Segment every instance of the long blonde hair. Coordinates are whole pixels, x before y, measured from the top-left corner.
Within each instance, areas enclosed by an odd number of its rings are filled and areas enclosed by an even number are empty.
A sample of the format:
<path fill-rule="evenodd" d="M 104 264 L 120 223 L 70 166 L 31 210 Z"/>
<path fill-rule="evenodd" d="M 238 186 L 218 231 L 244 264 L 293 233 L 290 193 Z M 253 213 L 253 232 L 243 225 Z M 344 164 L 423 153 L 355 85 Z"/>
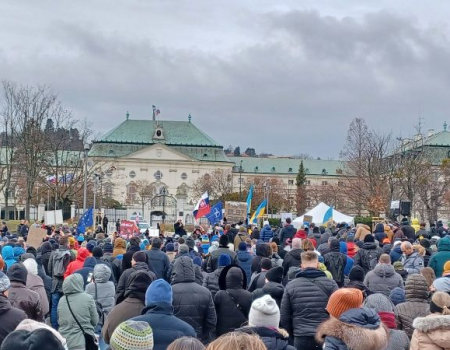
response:
<path fill-rule="evenodd" d="M 432 302 L 437 306 L 443 309 L 442 313 L 440 314 L 445 315 L 450 315 L 450 295 L 444 292 L 438 292 L 434 293 L 432 297 Z"/>
<path fill-rule="evenodd" d="M 252 335 L 241 332 L 231 332 L 223 335 L 208 345 L 207 350 L 267 350 L 267 349 L 263 341 L 256 335 Z"/>

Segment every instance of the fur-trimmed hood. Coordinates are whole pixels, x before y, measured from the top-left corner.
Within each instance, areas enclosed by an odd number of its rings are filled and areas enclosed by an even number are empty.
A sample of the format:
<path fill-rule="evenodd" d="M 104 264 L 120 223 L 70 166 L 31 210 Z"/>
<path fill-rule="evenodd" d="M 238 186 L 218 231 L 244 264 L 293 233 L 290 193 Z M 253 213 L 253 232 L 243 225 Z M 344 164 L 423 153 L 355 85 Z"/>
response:
<path fill-rule="evenodd" d="M 316 340 L 320 343 L 327 341 L 327 337 L 335 338 L 345 344 L 349 350 L 383 350 L 387 348 L 389 341 L 389 331 L 381 322 L 374 310 L 365 308 L 353 309 L 346 312 L 338 319 L 332 317 L 320 325 L 316 334 Z"/>
<path fill-rule="evenodd" d="M 425 333 L 428 333 L 437 330 L 450 330 L 450 315 L 433 315 L 435 314 L 429 316 L 416 318 L 413 322 L 413 327 L 416 329 Z"/>

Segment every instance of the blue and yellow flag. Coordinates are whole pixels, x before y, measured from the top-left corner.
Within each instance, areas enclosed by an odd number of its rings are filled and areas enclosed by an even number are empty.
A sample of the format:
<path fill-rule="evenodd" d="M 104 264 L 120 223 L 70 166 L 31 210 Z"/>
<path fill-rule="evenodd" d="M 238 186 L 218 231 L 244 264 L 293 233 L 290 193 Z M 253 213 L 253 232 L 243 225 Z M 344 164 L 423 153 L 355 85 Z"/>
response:
<path fill-rule="evenodd" d="M 246 202 L 247 204 L 247 218 L 250 214 L 251 210 L 251 205 L 253 194 L 253 184 L 251 184 L 247 198 Z"/>
<path fill-rule="evenodd" d="M 327 224 L 328 222 L 332 222 L 333 220 L 333 209 L 332 207 L 328 207 L 330 208 L 325 212 L 323 220 L 323 224 Z"/>
<path fill-rule="evenodd" d="M 249 222 L 250 223 L 256 224 L 258 218 L 264 215 L 267 203 L 267 200 L 263 200 L 258 207 L 252 216 Z"/>

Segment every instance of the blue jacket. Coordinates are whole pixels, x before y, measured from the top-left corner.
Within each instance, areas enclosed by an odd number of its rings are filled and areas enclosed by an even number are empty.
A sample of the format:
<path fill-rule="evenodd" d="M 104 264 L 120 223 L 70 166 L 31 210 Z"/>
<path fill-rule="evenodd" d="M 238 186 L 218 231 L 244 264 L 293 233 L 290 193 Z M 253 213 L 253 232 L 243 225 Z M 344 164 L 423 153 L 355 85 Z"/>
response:
<path fill-rule="evenodd" d="M 7 245 L 3 247 L 2 252 L 2 256 L 8 270 L 13 264 L 14 264 L 17 262 L 14 258 L 14 254 L 13 247 Z"/>
<path fill-rule="evenodd" d="M 156 275 L 157 279 L 165 279 L 167 275 L 169 268 L 170 262 L 168 256 L 158 248 L 153 248 L 147 251 L 146 252 L 148 259 L 148 265 L 150 270 Z"/>
<path fill-rule="evenodd" d="M 253 257 L 249 252 L 245 250 L 246 251 L 237 250 L 239 251 L 236 251 L 238 262 L 239 260 L 239 265 L 245 272 L 247 276 L 247 281 L 250 281 L 252 272 L 251 270 Z"/>
<path fill-rule="evenodd" d="M 269 240 L 273 238 L 273 232 L 270 226 L 271 225 L 265 225 L 260 232 L 260 239 L 267 243 L 271 241 Z"/>
<path fill-rule="evenodd" d="M 392 249 L 390 253 L 391 262 L 392 264 L 397 261 L 401 261 L 402 257 L 401 245 L 399 244 Z"/>

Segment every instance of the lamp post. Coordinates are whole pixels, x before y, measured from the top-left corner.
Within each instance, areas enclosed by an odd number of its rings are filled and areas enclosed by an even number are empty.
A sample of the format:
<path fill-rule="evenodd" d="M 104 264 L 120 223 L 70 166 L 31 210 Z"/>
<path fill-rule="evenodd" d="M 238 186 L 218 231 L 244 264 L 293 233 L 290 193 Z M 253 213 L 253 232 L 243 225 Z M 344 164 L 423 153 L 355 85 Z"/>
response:
<path fill-rule="evenodd" d="M 84 145 L 84 179 L 83 198 L 83 213 L 87 212 L 86 211 L 87 203 L 87 169 L 87 161 L 88 157 L 89 145 L 90 144 L 86 143 Z"/>
<path fill-rule="evenodd" d="M 270 180 L 268 179 L 264 182 L 263 187 L 265 192 L 266 206 L 266 212 L 268 216 L 269 214 L 269 200 L 270 184 Z"/>
<path fill-rule="evenodd" d="M 168 193 L 166 188 L 164 186 L 161 191 L 161 193 L 163 197 L 163 206 L 162 221 L 163 225 L 165 222 L 165 200 L 167 193 Z"/>
<path fill-rule="evenodd" d="M 242 201 L 242 169 L 243 171 L 242 166 L 243 161 L 241 159 L 239 169 L 239 201 Z"/>
<path fill-rule="evenodd" d="M 94 175 L 94 193 L 93 210 L 94 220 L 95 226 L 97 225 L 96 220 L 96 199 L 97 191 L 99 183 L 101 180 L 101 175 L 96 173 Z"/>

